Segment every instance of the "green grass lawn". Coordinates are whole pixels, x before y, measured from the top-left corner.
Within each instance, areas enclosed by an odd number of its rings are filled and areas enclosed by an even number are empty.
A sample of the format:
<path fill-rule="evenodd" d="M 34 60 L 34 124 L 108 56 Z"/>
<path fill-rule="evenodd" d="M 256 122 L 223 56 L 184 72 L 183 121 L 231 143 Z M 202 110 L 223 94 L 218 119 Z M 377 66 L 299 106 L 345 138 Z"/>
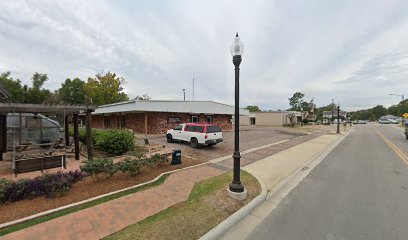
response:
<path fill-rule="evenodd" d="M 182 203 L 173 206 L 136 224 L 130 226 L 106 238 L 111 240 L 132 239 L 197 239 L 213 228 L 247 203 L 260 194 L 261 188 L 257 180 L 247 172 L 241 171 L 241 179 L 248 191 L 248 199 L 242 202 L 233 199 L 228 196 L 226 190 L 232 178 L 232 173 L 228 173 L 208 179 L 196 184 L 191 193 L 188 200 Z"/>

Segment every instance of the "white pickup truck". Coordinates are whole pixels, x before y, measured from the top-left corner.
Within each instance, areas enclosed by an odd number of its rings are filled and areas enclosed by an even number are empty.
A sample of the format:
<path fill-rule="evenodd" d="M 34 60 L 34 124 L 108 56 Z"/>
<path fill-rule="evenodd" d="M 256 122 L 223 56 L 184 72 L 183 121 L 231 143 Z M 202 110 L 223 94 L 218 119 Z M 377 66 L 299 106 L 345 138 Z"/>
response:
<path fill-rule="evenodd" d="M 167 131 L 166 137 L 168 142 L 170 143 L 174 141 L 181 141 L 190 143 L 190 147 L 196 148 L 201 145 L 213 146 L 223 141 L 221 128 L 217 125 L 206 123 L 188 123 L 184 124 L 181 124 L 173 129 Z"/>

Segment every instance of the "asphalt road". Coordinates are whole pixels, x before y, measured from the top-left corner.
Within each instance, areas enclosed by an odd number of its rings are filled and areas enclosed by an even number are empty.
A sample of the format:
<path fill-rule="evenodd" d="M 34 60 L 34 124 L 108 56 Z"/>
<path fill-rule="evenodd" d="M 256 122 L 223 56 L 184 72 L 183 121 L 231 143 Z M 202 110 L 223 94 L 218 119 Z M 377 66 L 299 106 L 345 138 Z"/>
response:
<path fill-rule="evenodd" d="M 361 239 L 379 240 L 398 239 L 408 239 L 408 166 L 386 142 L 388 138 L 398 149 L 408 155 L 408 142 L 403 134 L 403 129 L 392 125 L 367 124 L 358 126 L 278 205 L 276 209 L 263 220 L 247 239 L 272 239 L 297 240 L 301 239 L 316 240 L 325 239 L 330 240 Z"/>
<path fill-rule="evenodd" d="M 240 131 L 240 148 L 241 152 L 252 148 L 276 142 L 301 136 L 306 134 L 288 128 L 266 127 L 251 126 L 245 128 Z M 202 146 L 198 149 L 191 148 L 188 144 L 175 142 L 176 143 L 167 143 L 165 135 L 150 140 L 151 142 L 166 146 L 166 148 L 173 149 L 180 149 L 183 155 L 191 156 L 203 160 L 209 160 L 228 155 L 232 155 L 234 144 L 234 132 L 230 131 L 223 132 L 223 142 L 211 147 L 206 146 Z"/>

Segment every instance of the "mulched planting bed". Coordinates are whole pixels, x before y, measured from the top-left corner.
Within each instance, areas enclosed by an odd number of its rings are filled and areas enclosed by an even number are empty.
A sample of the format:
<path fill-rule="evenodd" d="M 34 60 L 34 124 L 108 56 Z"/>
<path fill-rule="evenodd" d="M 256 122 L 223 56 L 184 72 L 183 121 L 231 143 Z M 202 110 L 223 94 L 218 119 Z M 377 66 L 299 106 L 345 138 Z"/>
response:
<path fill-rule="evenodd" d="M 0 205 L 0 223 L 3 223 L 19 219 L 25 217 L 48 210 L 84 200 L 104 194 L 132 186 L 149 181 L 153 179 L 162 173 L 178 169 L 203 163 L 204 161 L 189 159 L 191 158 L 182 157 L 182 164 L 176 165 L 171 165 L 170 161 L 162 166 L 158 166 L 143 170 L 140 174 L 135 177 L 117 172 L 112 178 L 105 180 L 95 181 L 90 177 L 86 177 L 82 180 L 74 184 L 68 192 L 63 196 L 51 199 L 45 198 L 40 198 L 28 199 Z"/>

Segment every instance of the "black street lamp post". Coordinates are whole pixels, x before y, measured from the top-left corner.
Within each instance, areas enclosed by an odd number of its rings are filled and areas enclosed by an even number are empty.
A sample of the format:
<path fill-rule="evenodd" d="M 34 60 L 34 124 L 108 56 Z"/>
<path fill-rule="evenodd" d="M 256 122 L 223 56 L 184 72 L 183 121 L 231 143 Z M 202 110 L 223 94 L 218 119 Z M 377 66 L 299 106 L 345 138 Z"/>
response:
<path fill-rule="evenodd" d="M 234 129 L 235 131 L 234 138 L 233 169 L 233 181 L 229 186 L 229 190 L 235 193 L 240 193 L 244 192 L 244 187 L 240 180 L 240 157 L 241 159 L 239 148 L 239 73 L 240 69 L 239 67 L 242 60 L 243 46 L 242 42 L 240 40 L 238 33 L 237 33 L 234 41 L 231 47 L 231 54 L 233 57 L 233 63 L 235 67 L 235 116 L 234 118 L 235 122 Z"/>
<path fill-rule="evenodd" d="M 335 133 L 340 133 L 340 126 L 339 128 L 340 124 L 340 107 L 338 104 L 337 109 L 337 132 Z"/>

